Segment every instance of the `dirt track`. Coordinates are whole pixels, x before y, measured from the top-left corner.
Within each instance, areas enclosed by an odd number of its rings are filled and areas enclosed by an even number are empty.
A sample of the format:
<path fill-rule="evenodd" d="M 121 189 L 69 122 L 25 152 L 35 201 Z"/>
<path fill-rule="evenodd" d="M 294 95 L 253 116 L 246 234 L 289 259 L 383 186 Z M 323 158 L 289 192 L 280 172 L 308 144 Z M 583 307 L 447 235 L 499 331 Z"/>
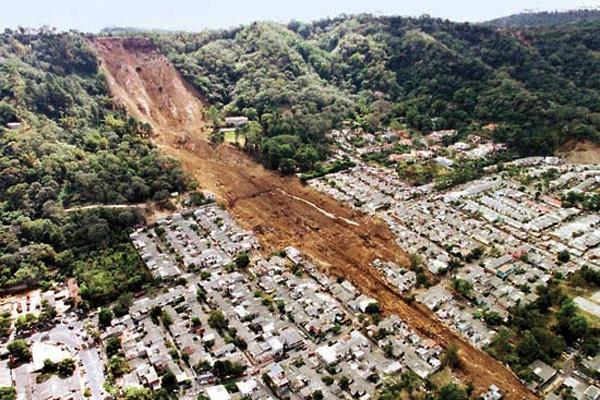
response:
<path fill-rule="evenodd" d="M 382 222 L 365 216 L 342 205 L 335 201 L 304 186 L 296 178 L 285 178 L 266 170 L 233 147 L 223 146 L 215 149 L 205 140 L 202 116 L 203 104 L 162 55 L 157 53 L 149 43 L 140 39 L 98 39 L 92 43 L 100 54 L 112 94 L 133 115 L 152 124 L 158 134 L 155 140 L 165 153 L 180 160 L 185 170 L 194 176 L 202 187 L 215 192 L 220 200 L 224 201 L 240 223 L 246 227 L 254 230 L 267 250 L 277 250 L 287 245 L 294 245 L 322 264 L 330 273 L 348 278 L 368 294 L 378 299 L 386 312 L 397 314 L 419 332 L 434 339 L 442 345 L 452 342 L 458 344 L 464 365 L 463 380 L 473 382 L 477 392 L 485 390 L 493 383 L 507 392 L 507 399 L 533 399 L 538 398 L 527 390 L 507 368 L 484 352 L 475 349 L 447 328 L 436 321 L 427 310 L 405 303 L 369 263 L 377 257 L 407 265 L 407 255 L 395 245 L 393 235 Z"/>

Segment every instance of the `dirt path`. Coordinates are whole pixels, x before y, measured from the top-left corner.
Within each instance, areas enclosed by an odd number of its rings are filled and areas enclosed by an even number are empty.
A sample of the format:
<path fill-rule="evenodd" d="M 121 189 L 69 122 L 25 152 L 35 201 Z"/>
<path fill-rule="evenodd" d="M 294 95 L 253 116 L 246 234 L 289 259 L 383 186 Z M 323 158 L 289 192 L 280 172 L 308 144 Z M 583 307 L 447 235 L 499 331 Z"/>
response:
<path fill-rule="evenodd" d="M 133 115 L 152 124 L 158 134 L 155 140 L 164 152 L 180 160 L 184 169 L 194 176 L 201 186 L 216 193 L 243 226 L 254 231 L 267 251 L 279 250 L 288 245 L 296 246 L 322 265 L 329 273 L 349 279 L 366 293 L 379 300 L 385 312 L 397 314 L 414 329 L 443 345 L 453 342 L 457 344 L 464 364 L 463 379 L 473 383 L 477 392 L 485 391 L 493 383 L 505 391 L 507 399 L 537 399 L 507 368 L 487 354 L 474 348 L 453 332 L 435 320 L 428 310 L 405 303 L 401 297 L 369 263 L 376 258 L 395 261 L 403 265 L 408 265 L 407 255 L 395 244 L 394 236 L 383 222 L 361 214 L 305 186 L 296 178 L 282 177 L 256 164 L 240 151 L 230 146 L 221 146 L 215 149 L 206 141 L 201 111 L 203 104 L 187 86 L 163 56 L 159 55 L 149 43 L 141 39 L 99 39 L 93 42 L 101 57 L 113 95 Z"/>
<path fill-rule="evenodd" d="M 83 206 L 77 206 L 65 209 L 64 210 L 66 213 L 84 210 L 99 208 L 117 209 L 122 208 L 145 208 L 148 206 L 144 203 L 139 204 L 95 204 Z"/>

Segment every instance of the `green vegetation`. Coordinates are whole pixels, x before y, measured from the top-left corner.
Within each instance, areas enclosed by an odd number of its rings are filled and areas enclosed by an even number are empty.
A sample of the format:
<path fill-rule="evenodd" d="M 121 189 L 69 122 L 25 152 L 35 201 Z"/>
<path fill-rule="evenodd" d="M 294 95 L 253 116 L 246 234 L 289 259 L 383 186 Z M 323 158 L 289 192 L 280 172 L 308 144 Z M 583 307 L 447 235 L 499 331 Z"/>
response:
<path fill-rule="evenodd" d="M 0 339 L 4 339 L 9 337 L 11 330 L 12 320 L 11 313 L 7 311 L 0 313 Z"/>
<path fill-rule="evenodd" d="M 600 271 L 593 269 L 588 266 L 583 266 L 571 276 L 569 280 L 569 284 L 575 287 L 587 287 L 596 288 L 600 287 Z"/>
<path fill-rule="evenodd" d="M 256 23 L 229 30 L 171 34 L 149 34 L 182 73 L 213 104 L 206 117 L 217 124 L 226 115 L 244 115 L 252 121 L 244 128 L 245 148 L 270 168 L 284 172 L 307 171 L 328 154 L 326 132 L 342 123 L 371 132 L 386 126 L 402 124 L 424 133 L 437 129 L 454 128 L 462 132 L 481 131 L 481 126 L 492 123 L 498 127 L 487 135 L 506 143 L 521 155 L 549 154 L 568 139 L 588 139 L 598 142 L 600 122 L 600 73 L 595 55 L 600 47 L 598 21 L 516 32 L 499 30 L 483 25 L 461 24 L 429 17 L 409 18 L 360 15 L 323 20 L 308 24 L 292 21 L 286 26 L 273 23 Z"/>
<path fill-rule="evenodd" d="M 100 327 L 105 327 L 110 326 L 111 322 L 113 318 L 113 313 L 110 309 L 106 308 L 101 308 L 98 313 L 98 323 Z"/>
<path fill-rule="evenodd" d="M 247 268 L 250 264 L 250 258 L 248 254 L 249 253 L 244 252 L 236 255 L 234 262 L 237 268 L 242 269 L 243 269 Z"/>
<path fill-rule="evenodd" d="M 13 387 L 0 387 L 0 400 L 15 400 L 16 398 L 16 389 Z"/>
<path fill-rule="evenodd" d="M 595 193 L 591 193 L 568 191 L 562 198 L 562 207 L 580 207 L 585 210 L 592 211 L 600 211 L 600 194 Z"/>
<path fill-rule="evenodd" d="M 234 379 L 239 377 L 243 374 L 245 370 L 245 366 L 236 362 L 232 362 L 228 360 L 220 361 L 222 360 L 216 360 L 212 368 L 212 371 L 215 377 L 217 377 L 221 382 L 225 382 L 230 379 Z"/>
<path fill-rule="evenodd" d="M 17 339 L 7 344 L 7 349 L 13 359 L 17 362 L 26 362 L 30 360 L 32 355 L 29 345 L 25 340 L 21 339 Z"/>
<path fill-rule="evenodd" d="M 219 310 L 215 310 L 217 311 L 212 311 L 209 316 L 208 321 L 209 326 L 215 329 L 220 332 L 221 332 L 228 329 L 229 325 L 229 324 L 223 313 Z"/>
<path fill-rule="evenodd" d="M 127 117 L 110 102 L 104 77 L 98 68 L 98 60 L 81 36 L 74 34 L 49 34 L 29 35 L 8 31 L 0 36 L 0 131 L 0 289 L 22 286 L 47 285 L 50 280 L 72 275 L 80 278 L 83 299 L 97 305 L 112 300 L 125 290 L 133 290 L 146 279 L 130 245 L 126 233 L 130 227 L 143 222 L 143 216 L 130 209 L 91 209 L 64 211 L 69 208 L 92 204 L 137 203 L 166 198 L 171 191 L 185 192 L 188 188 L 188 181 L 175 161 L 162 156 L 145 138 L 151 133 L 149 126 Z M 21 129 L 11 130 L 3 128 L 6 122 L 21 121 Z M 52 270 L 60 271 L 56 278 L 50 278 Z"/>
<path fill-rule="evenodd" d="M 311 179 L 318 178 L 324 176 L 328 174 L 339 172 L 354 167 L 356 164 L 348 159 L 343 159 L 341 160 L 337 160 L 330 163 L 329 164 L 317 163 L 314 169 L 310 171 L 302 173 L 299 178 L 304 181 Z"/>
<path fill-rule="evenodd" d="M 62 378 L 66 378 L 70 376 L 74 373 L 76 366 L 75 361 L 71 358 L 67 358 L 63 360 L 55 363 L 48 359 L 44 360 L 43 368 L 41 372 L 45 375 L 50 375 L 55 374 Z"/>
<path fill-rule="evenodd" d="M 550 364 L 558 358 L 567 346 L 577 346 L 581 344 L 582 351 L 587 355 L 594 355 L 600 350 L 597 339 L 599 332 L 595 329 L 589 326 L 585 318 L 580 314 L 572 301 L 563 291 L 557 281 L 551 281 L 547 286 L 538 288 L 539 298 L 534 302 L 526 306 L 517 306 L 510 310 L 509 319 L 507 326 L 500 328 L 488 350 L 493 356 L 506 363 L 523 379 L 531 379 L 531 374 L 527 366 L 532 362 L 538 359 Z"/>
<path fill-rule="evenodd" d="M 41 312 L 37 315 L 31 313 L 27 313 L 19 316 L 15 321 L 15 329 L 17 333 L 21 333 L 32 330 L 37 329 L 42 329 L 52 324 L 56 318 L 57 312 L 55 308 L 49 305 L 47 301 L 43 301 L 41 305 L 42 305 Z"/>
<path fill-rule="evenodd" d="M 577 10 L 559 11 L 553 11 L 531 12 L 521 13 L 499 18 L 486 22 L 486 24 L 502 28 L 544 27 L 545 26 L 552 26 L 582 22 L 600 21 L 600 10 L 596 9 L 575 9 Z"/>
<path fill-rule="evenodd" d="M 116 244 L 109 250 L 95 252 L 93 256 L 73 262 L 74 271 L 80 283 L 80 295 L 92 305 L 103 304 L 117 298 L 124 292 L 137 292 L 151 279 L 136 251 L 131 244 Z"/>
<path fill-rule="evenodd" d="M 138 387 L 125 388 L 125 393 L 124 400 L 151 400 L 154 398 L 151 390 L 147 388 Z"/>
<path fill-rule="evenodd" d="M 130 367 L 127 361 L 123 356 L 119 355 L 114 355 L 109 359 L 108 364 L 108 368 L 110 372 L 113 377 L 119 377 L 130 371 Z"/>

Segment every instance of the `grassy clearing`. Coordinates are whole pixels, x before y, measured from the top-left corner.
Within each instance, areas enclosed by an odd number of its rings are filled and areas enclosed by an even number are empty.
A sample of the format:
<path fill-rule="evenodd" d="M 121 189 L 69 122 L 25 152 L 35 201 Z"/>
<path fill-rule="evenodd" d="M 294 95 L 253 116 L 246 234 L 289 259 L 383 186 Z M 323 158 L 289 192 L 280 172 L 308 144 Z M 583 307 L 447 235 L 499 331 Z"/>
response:
<path fill-rule="evenodd" d="M 232 130 L 233 131 L 225 131 L 224 134 L 224 142 L 229 143 L 236 143 L 243 147 L 245 144 L 245 137 L 244 135 L 240 133 L 236 133 L 236 132 Z"/>

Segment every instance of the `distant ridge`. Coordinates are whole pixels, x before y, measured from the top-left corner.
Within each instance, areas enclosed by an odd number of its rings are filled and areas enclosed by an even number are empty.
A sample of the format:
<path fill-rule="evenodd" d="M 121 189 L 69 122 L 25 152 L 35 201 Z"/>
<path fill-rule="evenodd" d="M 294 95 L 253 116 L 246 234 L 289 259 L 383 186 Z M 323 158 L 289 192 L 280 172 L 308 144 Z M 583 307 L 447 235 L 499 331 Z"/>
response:
<path fill-rule="evenodd" d="M 501 28 L 513 28 L 534 27 L 553 26 L 570 24 L 582 22 L 600 21 L 600 7 L 594 8 L 586 8 L 564 11 L 525 12 L 494 19 L 486 22 L 483 24 Z"/>
<path fill-rule="evenodd" d="M 100 36 L 131 36 L 147 34 L 175 34 L 183 31 L 177 30 L 158 29 L 148 28 L 127 27 L 113 26 L 102 28 L 98 34 Z"/>

